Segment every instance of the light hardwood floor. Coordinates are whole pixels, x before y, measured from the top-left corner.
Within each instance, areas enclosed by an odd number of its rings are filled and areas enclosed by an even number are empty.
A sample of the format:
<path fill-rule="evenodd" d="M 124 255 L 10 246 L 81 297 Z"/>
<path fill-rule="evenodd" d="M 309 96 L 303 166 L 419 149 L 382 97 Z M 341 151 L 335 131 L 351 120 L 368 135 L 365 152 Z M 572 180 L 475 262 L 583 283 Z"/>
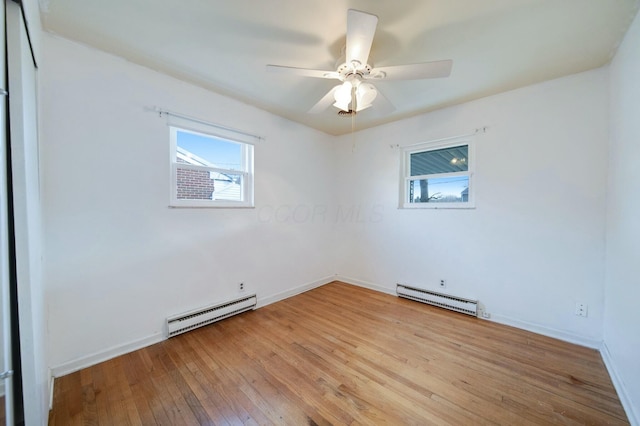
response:
<path fill-rule="evenodd" d="M 540 424 L 628 424 L 624 413 L 598 351 L 342 283 L 334 282 L 295 297 L 240 315 L 57 379 L 49 425 L 185 425 L 268 424 L 304 425 L 379 424 L 523 425 Z"/>

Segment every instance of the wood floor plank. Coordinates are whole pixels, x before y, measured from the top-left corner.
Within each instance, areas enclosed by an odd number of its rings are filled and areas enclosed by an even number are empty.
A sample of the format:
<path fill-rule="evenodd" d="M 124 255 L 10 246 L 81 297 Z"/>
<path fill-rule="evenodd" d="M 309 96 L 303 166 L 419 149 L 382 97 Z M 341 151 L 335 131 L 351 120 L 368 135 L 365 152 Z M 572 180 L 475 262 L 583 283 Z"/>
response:
<path fill-rule="evenodd" d="M 153 370 L 158 373 L 152 379 L 153 384 L 156 392 L 162 396 L 162 404 L 165 411 L 169 418 L 170 424 L 198 424 L 197 419 L 180 392 L 179 385 L 175 380 L 175 366 L 169 357 L 164 347 L 167 342 L 161 342 L 155 349 L 151 357 L 153 364 Z"/>
<path fill-rule="evenodd" d="M 367 381 L 364 389 L 371 388 L 375 390 L 381 388 L 388 388 L 392 383 L 384 378 L 384 375 L 379 372 L 365 371 L 357 368 L 357 362 L 356 358 L 349 355 L 342 357 L 333 354 L 320 342 L 314 334 L 314 330 L 310 328 L 302 330 L 302 334 L 317 344 L 299 344 L 295 340 L 290 342 L 292 350 L 299 353 L 301 357 L 306 357 L 312 362 L 317 363 L 320 371 L 326 370 L 330 371 L 334 370 L 339 371 L 338 366 L 351 361 L 349 378 L 342 375 L 336 378 L 343 382 L 340 389 L 343 393 L 351 388 L 362 387 L 362 380 L 353 380 L 352 377 L 357 378 L 366 377 Z M 403 400 L 390 407 L 382 406 L 385 412 L 399 416 L 394 420 L 405 422 L 404 414 L 413 412 L 416 408 L 412 406 L 407 407 L 403 407 Z M 304 322 L 300 321 L 295 325 L 299 327 L 304 327 Z M 421 397 L 430 396 L 430 392 L 425 392 Z M 293 327 L 293 324 L 287 324 L 288 327 Z M 396 407 L 402 411 L 396 412 Z"/>
<path fill-rule="evenodd" d="M 595 350 L 339 282 L 334 282 L 288 299 L 248 312 L 57 379 L 49 425 L 135 425 L 175 425 L 300 424 L 318 425 L 358 424 L 527 425 L 552 424 L 629 424 L 599 353 Z"/>
<path fill-rule="evenodd" d="M 562 388 L 565 382 L 571 384 L 571 391 L 575 392 L 574 399 L 581 397 L 581 390 L 575 386 L 577 380 L 571 380 L 569 375 L 556 376 L 551 374 L 551 371 L 539 370 L 538 366 L 540 362 L 549 366 L 548 360 L 540 359 L 520 371 L 522 374 L 529 375 L 540 373 L 545 373 L 541 376 L 533 377 L 541 383 L 548 381 L 547 389 L 552 391 L 556 388 Z M 468 345 L 466 335 L 460 339 L 456 339 L 457 331 L 448 329 L 442 331 L 438 331 L 436 326 L 427 328 L 421 333 L 423 337 L 428 337 L 427 335 L 437 336 L 438 340 L 431 340 L 429 344 L 441 343 L 445 343 L 453 338 L 449 349 L 445 355 L 454 355 L 467 350 Z M 508 364 L 511 370 L 521 362 L 521 360 L 514 359 L 514 352 L 508 347 L 494 347 L 489 353 L 489 357 L 497 364 L 503 362 L 500 357 L 495 354 L 505 354 L 509 356 L 508 360 Z M 477 351 L 482 347 L 477 345 L 473 345 L 473 358 L 480 358 L 485 356 Z M 613 396 L 616 400 L 617 413 L 621 413 L 620 409 L 620 405 L 614 392 L 608 395 Z M 582 386 L 579 386 L 584 389 L 584 381 L 579 380 Z M 604 366 L 600 363 L 600 369 L 604 371 Z M 610 381 L 608 381 L 608 388 L 612 389 Z M 596 351 L 589 350 L 592 356 Z M 599 399 L 595 399 L 599 403 L 603 402 Z M 476 322 L 473 318 L 468 320 Z M 593 403 L 593 399 L 588 400 Z"/>
<path fill-rule="evenodd" d="M 252 358 L 257 360 L 269 375 L 279 383 L 282 390 L 291 394 L 305 395 L 305 400 L 313 406 L 319 407 L 322 418 L 329 419 L 332 423 L 343 424 L 348 424 L 356 421 L 353 415 L 340 409 L 341 400 L 332 393 L 328 392 L 326 386 L 319 386 L 320 383 L 326 383 L 326 379 L 322 382 L 324 373 L 313 370 L 310 365 L 292 354 L 286 344 L 278 344 L 269 338 L 270 330 L 265 328 L 262 334 L 263 338 L 248 345 L 244 349 Z M 242 330 L 232 331 L 232 334 L 242 334 Z M 287 375 L 283 375 L 282 371 L 287 371 Z M 233 324 L 226 324 L 230 329 Z"/>
<path fill-rule="evenodd" d="M 451 386 L 447 380 L 440 381 L 430 376 L 424 376 L 431 383 L 419 383 L 414 380 L 415 370 L 406 365 L 406 359 L 397 357 L 395 353 L 371 349 L 364 354 L 359 346 L 358 349 L 360 353 L 357 357 L 352 353 L 333 353 L 340 356 L 341 362 L 349 362 L 356 373 L 364 375 L 379 382 L 380 385 L 390 389 L 409 400 L 427 396 L 435 401 L 438 398 L 433 398 L 435 390 L 442 392 L 444 387 L 450 387 L 454 395 L 460 392 Z M 482 402 L 477 404 L 478 411 L 484 411 L 486 415 L 492 413 L 492 407 Z M 483 423 L 482 418 L 467 418 L 466 422 L 477 424 Z M 440 406 L 439 408 L 445 416 L 453 412 L 447 407 Z M 326 358 L 332 355 L 325 351 L 320 357 Z M 350 340 L 357 341 L 356 336 L 352 336 Z M 464 404 L 474 403 L 465 399 Z M 455 419 L 459 423 L 466 419 Z M 440 399 L 441 405 L 444 400 Z"/>
<path fill-rule="evenodd" d="M 234 345 L 233 351 L 238 353 L 242 350 L 252 361 L 251 368 L 243 368 L 241 371 L 251 375 L 250 379 L 252 383 L 256 383 L 261 392 L 265 392 L 263 388 L 260 384 L 263 381 L 271 387 L 276 389 L 289 401 L 289 405 L 283 408 L 283 412 L 287 413 L 287 418 L 282 419 L 289 424 L 299 424 L 308 423 L 304 421 L 300 423 L 300 419 L 296 416 L 298 411 L 303 414 L 310 422 L 318 425 L 327 424 L 326 419 L 319 415 L 316 409 L 303 400 L 299 400 L 297 393 L 291 391 L 287 388 L 282 386 L 282 383 L 278 379 L 279 373 L 272 374 L 265 369 L 262 364 L 263 359 L 262 355 L 254 356 L 255 345 L 243 345 L 239 347 L 235 341 L 231 341 Z M 208 347 L 217 350 L 209 341 L 205 341 L 203 344 Z M 225 346 L 230 342 L 225 341 Z M 201 347 L 204 345 L 197 345 Z"/>
<path fill-rule="evenodd" d="M 307 421 L 304 412 L 294 405 L 291 400 L 286 394 L 281 392 L 279 386 L 274 386 L 268 374 L 264 371 L 256 360 L 251 358 L 245 350 L 247 344 L 239 344 L 234 338 L 224 339 L 234 353 L 241 355 L 242 362 L 250 366 L 250 368 L 242 368 L 238 369 L 248 385 L 241 385 L 241 389 L 256 406 L 272 421 L 278 423 L 284 421 L 278 410 L 286 411 L 289 419 L 296 424 L 303 424 Z"/>
<path fill-rule="evenodd" d="M 266 333 L 264 337 L 270 341 L 273 347 L 280 348 L 283 353 L 290 355 L 283 360 L 290 365 L 297 365 L 300 373 L 306 376 L 311 376 L 321 392 L 321 396 L 327 401 L 331 401 L 338 407 L 344 404 L 357 406 L 361 418 L 355 418 L 356 421 L 369 422 L 373 419 L 380 420 L 385 419 L 390 422 L 389 413 L 384 412 L 382 407 L 371 407 L 367 401 L 357 398 L 357 396 L 350 394 L 344 383 L 344 377 L 340 374 L 331 372 L 338 371 L 330 365 L 320 365 L 307 353 L 300 353 L 301 347 L 296 347 L 295 342 L 278 342 L 276 337 Z M 353 422 L 352 418 L 342 420 L 346 422 Z M 242 333 L 242 330 L 234 330 L 234 333 Z"/>
<path fill-rule="evenodd" d="M 201 424 L 230 424 L 223 412 L 220 405 L 215 402 L 217 395 L 213 392 L 208 390 L 212 381 L 208 380 L 199 380 L 202 370 L 206 368 L 206 365 L 199 365 L 196 353 L 186 339 L 175 342 L 178 343 L 167 348 L 175 363 L 180 366 L 179 369 L 181 379 L 192 394 L 190 404 L 192 409 L 196 408 L 203 411 L 199 415 L 198 419 Z"/>
<path fill-rule="evenodd" d="M 204 359 L 209 357 L 202 349 L 202 345 L 193 334 L 185 337 L 184 342 L 189 344 L 194 350 L 191 360 L 187 365 L 192 375 L 193 380 L 199 385 L 201 389 L 206 395 L 203 400 L 207 403 L 204 404 L 215 424 L 227 424 L 231 425 L 236 424 L 241 424 L 242 422 L 237 413 L 224 399 L 221 392 L 217 389 L 221 386 L 221 382 L 214 372 L 218 368 L 216 365 L 215 370 L 211 368 L 212 364 Z"/>
<path fill-rule="evenodd" d="M 160 411 L 160 418 L 166 423 L 168 422 L 159 402 L 157 397 L 152 390 L 150 375 L 142 358 L 140 352 L 133 352 L 122 357 L 122 366 L 128 386 L 130 387 L 133 403 L 136 407 L 142 425 L 158 423 L 154 414 Z"/>
<path fill-rule="evenodd" d="M 235 363 L 236 354 L 233 354 L 231 362 L 224 362 L 229 359 L 224 350 L 219 353 L 218 362 L 218 368 L 211 372 L 213 383 L 216 383 L 216 391 L 221 399 L 236 413 L 241 422 L 255 424 L 269 424 L 268 420 L 258 408 L 253 405 L 242 389 L 246 381 L 237 371 L 238 367 Z M 208 341 L 206 345 L 215 345 L 216 341 Z"/>

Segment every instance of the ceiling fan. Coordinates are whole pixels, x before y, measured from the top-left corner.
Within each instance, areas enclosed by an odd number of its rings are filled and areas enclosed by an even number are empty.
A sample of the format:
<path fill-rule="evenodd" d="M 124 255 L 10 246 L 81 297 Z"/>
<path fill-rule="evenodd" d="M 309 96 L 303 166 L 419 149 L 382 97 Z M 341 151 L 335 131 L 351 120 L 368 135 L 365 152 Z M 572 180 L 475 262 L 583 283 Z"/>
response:
<path fill-rule="evenodd" d="M 394 108 L 369 80 L 406 80 L 449 77 L 452 66 L 452 60 L 445 60 L 407 65 L 391 66 L 374 68 L 369 62 L 369 56 L 378 20 L 376 15 L 349 8 L 347 15 L 347 30 L 345 52 L 344 57 L 339 59 L 336 71 L 319 70 L 273 65 L 267 65 L 267 71 L 299 76 L 330 79 L 336 79 L 343 82 L 334 87 L 318 102 L 307 112 L 312 113 L 320 113 L 332 104 L 340 110 L 339 114 L 352 114 L 371 107 L 376 98 L 381 99 L 385 106 L 390 112 Z"/>

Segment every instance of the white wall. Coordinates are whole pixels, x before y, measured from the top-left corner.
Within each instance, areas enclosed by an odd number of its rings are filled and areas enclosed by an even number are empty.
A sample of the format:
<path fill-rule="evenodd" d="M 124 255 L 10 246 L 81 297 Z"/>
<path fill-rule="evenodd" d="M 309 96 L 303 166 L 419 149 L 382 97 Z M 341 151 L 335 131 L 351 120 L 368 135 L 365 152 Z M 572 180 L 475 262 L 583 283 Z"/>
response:
<path fill-rule="evenodd" d="M 345 280 L 392 293 L 398 282 L 434 289 L 441 278 L 447 279 L 446 292 L 479 299 L 494 320 L 596 347 L 604 336 L 610 355 L 608 366 L 625 376 L 623 402 L 637 406 L 640 393 L 634 355 L 640 348 L 633 325 L 640 323 L 631 292 L 637 299 L 638 253 L 638 201 L 626 194 L 638 193 L 632 161 L 638 157 L 638 30 L 637 18 L 611 68 L 611 172 L 607 188 L 609 69 L 604 68 L 535 85 L 335 139 L 251 107 L 88 48 L 48 35 L 43 38 L 42 90 L 41 97 L 45 224 L 45 273 L 50 314 L 51 367 L 62 373 L 161 338 L 165 316 L 237 295 L 235 287 L 241 280 L 266 303 L 329 280 L 335 272 Z M 168 132 L 163 120 L 143 108 L 155 105 L 268 137 L 256 147 L 256 210 L 168 209 Z M 488 129 L 476 138 L 476 208 L 472 210 L 398 210 L 399 150 L 391 147 L 464 134 L 487 125 Z M 588 303 L 590 316 L 583 318 L 574 315 L 575 302 Z"/>
<path fill-rule="evenodd" d="M 604 335 L 605 349 L 603 353 L 609 361 L 610 371 L 618 386 L 618 391 L 633 424 L 640 424 L 640 373 L 638 360 L 640 351 L 640 308 L 638 302 L 640 295 L 640 171 L 638 164 L 640 152 L 640 15 L 636 17 L 611 65 L 609 176 L 607 198 L 607 232 Z"/>
<path fill-rule="evenodd" d="M 495 320 L 592 346 L 605 341 L 603 354 L 632 423 L 639 424 L 640 381 L 635 354 L 640 351 L 638 296 L 640 241 L 638 172 L 633 160 L 640 157 L 640 83 L 640 24 L 637 17 L 609 70 L 604 68 L 524 88 L 335 139 L 243 104 L 51 35 L 36 40 L 36 52 L 41 51 L 41 148 L 45 218 L 45 269 L 51 350 L 49 365 L 61 373 L 162 338 L 163 320 L 168 315 L 237 295 L 236 284 L 243 280 L 264 304 L 329 280 L 336 271 L 345 280 L 392 293 L 397 282 L 435 289 L 440 278 L 447 279 L 447 292 L 478 299 Z M 168 132 L 163 120 L 143 108 L 156 105 L 268 137 L 256 147 L 256 210 L 168 209 Z M 463 134 L 485 126 L 489 129 L 476 137 L 476 210 L 398 210 L 399 151 L 390 147 Z M 577 301 L 589 304 L 589 316 L 583 319 L 572 314 Z"/>
<path fill-rule="evenodd" d="M 339 205 L 358 205 L 364 213 L 359 220 L 339 220 L 335 229 L 346 238 L 336 246 L 341 251 L 335 255 L 338 274 L 348 280 L 392 292 L 398 282 L 436 290 L 439 279 L 446 279 L 448 293 L 479 299 L 493 319 L 592 346 L 598 346 L 602 336 L 603 302 L 606 167 L 607 157 L 607 70 L 598 69 L 494 96 L 360 132 L 355 135 L 355 149 L 352 135 L 341 137 L 335 143 Z M 469 210 L 398 209 L 399 150 L 390 148 L 392 144 L 406 145 L 468 133 L 485 125 L 489 129 L 476 137 L 476 209 Z M 573 315 L 577 301 L 588 303 L 588 318 Z"/>
<path fill-rule="evenodd" d="M 50 314 L 51 365 L 58 374 L 162 338 L 165 317 L 238 295 L 237 284 L 244 281 L 248 292 L 257 292 L 260 303 L 266 303 L 313 285 L 329 281 L 334 271 L 330 259 L 331 227 L 322 214 L 332 198 L 332 145 L 327 135 L 109 55 L 47 34 L 43 39 L 42 110 L 42 156 L 46 252 L 45 273 Z M 157 106 L 267 137 L 255 146 L 255 209 L 169 209 L 169 133 L 164 119 L 143 109 L 149 106 Z"/>

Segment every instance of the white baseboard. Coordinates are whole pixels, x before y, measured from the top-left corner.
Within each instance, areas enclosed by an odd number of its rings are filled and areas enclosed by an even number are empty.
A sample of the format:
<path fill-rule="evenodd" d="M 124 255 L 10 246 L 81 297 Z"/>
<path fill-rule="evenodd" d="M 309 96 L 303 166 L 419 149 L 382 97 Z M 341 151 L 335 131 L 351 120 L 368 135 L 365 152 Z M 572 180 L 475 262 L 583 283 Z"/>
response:
<path fill-rule="evenodd" d="M 53 406 L 54 386 L 55 379 L 53 376 L 51 368 L 48 368 L 48 374 L 49 394 L 49 410 L 52 410 Z"/>
<path fill-rule="evenodd" d="M 634 411 L 634 407 L 629 397 L 617 371 L 614 366 L 613 360 L 605 343 L 599 340 L 568 332 L 504 316 L 494 314 L 489 321 L 511 326 L 538 334 L 595 349 L 599 350 L 627 416 L 629 421 L 632 426 L 640 426 L 640 416 Z M 339 275 L 336 275 L 335 279 L 346 283 L 363 287 L 388 294 L 395 295 L 394 290 L 361 280 Z"/>
<path fill-rule="evenodd" d="M 113 358 L 165 340 L 167 338 L 161 333 L 157 333 L 146 337 L 120 345 L 114 346 L 110 348 L 85 356 L 61 364 L 51 368 L 52 377 L 60 377 L 80 370 Z"/>
<path fill-rule="evenodd" d="M 256 308 L 259 308 L 288 298 L 296 295 L 313 289 L 329 283 L 339 279 L 335 276 L 330 276 L 315 281 L 304 284 L 289 290 L 272 295 L 264 297 L 258 295 L 258 302 Z"/>
<path fill-rule="evenodd" d="M 162 333 L 155 334 L 120 345 L 114 346 L 110 348 L 60 364 L 50 369 L 52 378 L 59 377 L 75 372 L 113 358 L 151 345 L 165 340 L 166 336 Z M 307 283 L 289 290 L 262 298 L 258 296 L 258 301 L 257 308 L 288 298 L 320 286 L 324 285 L 337 279 L 334 275 L 322 279 Z M 53 395 L 53 378 L 51 381 L 51 395 Z"/>
<path fill-rule="evenodd" d="M 640 426 L 640 414 L 635 411 L 634 406 L 627 393 L 626 388 L 622 380 L 620 375 L 615 367 L 614 361 L 605 342 L 602 342 L 600 349 L 601 356 L 607 369 L 615 389 L 621 402 L 629 421 L 632 426 Z"/>
<path fill-rule="evenodd" d="M 600 349 L 602 341 L 560 330 L 550 328 L 537 324 L 523 321 L 499 315 L 492 315 L 491 321 L 529 331 L 546 336 L 595 349 Z M 353 278 L 340 275 L 336 275 L 335 279 L 347 283 L 367 288 L 384 293 L 392 295 L 396 295 L 395 290 L 395 285 L 391 288 L 384 287 L 376 284 Z"/>
<path fill-rule="evenodd" d="M 113 358 L 151 345 L 167 339 L 163 333 L 157 333 L 149 336 L 69 361 L 51 368 L 50 372 L 52 378 L 50 382 L 51 399 L 53 394 L 54 378 L 63 376 Z M 286 291 L 263 297 L 258 297 L 257 308 L 271 304 L 335 281 L 339 281 L 391 295 L 396 295 L 395 288 L 389 288 L 365 281 L 340 275 L 334 275 L 301 285 Z M 597 349 L 602 349 L 602 342 L 566 332 L 498 315 L 493 315 L 491 321 L 530 331 L 547 336 Z M 615 371 L 610 368 L 610 355 L 608 364 L 605 357 L 605 363 L 610 371 Z M 625 408 L 631 404 L 627 400 Z"/>
<path fill-rule="evenodd" d="M 395 283 L 393 288 L 388 288 L 375 284 L 365 281 L 353 278 L 340 275 L 336 275 L 334 279 L 345 283 L 354 285 L 366 288 L 390 295 L 396 295 L 395 288 Z"/>
<path fill-rule="evenodd" d="M 524 321 L 496 314 L 492 314 L 489 320 L 498 323 L 511 326 L 546 336 L 594 349 L 600 349 L 602 341 L 584 336 L 561 330 L 551 328 L 538 324 Z"/>

